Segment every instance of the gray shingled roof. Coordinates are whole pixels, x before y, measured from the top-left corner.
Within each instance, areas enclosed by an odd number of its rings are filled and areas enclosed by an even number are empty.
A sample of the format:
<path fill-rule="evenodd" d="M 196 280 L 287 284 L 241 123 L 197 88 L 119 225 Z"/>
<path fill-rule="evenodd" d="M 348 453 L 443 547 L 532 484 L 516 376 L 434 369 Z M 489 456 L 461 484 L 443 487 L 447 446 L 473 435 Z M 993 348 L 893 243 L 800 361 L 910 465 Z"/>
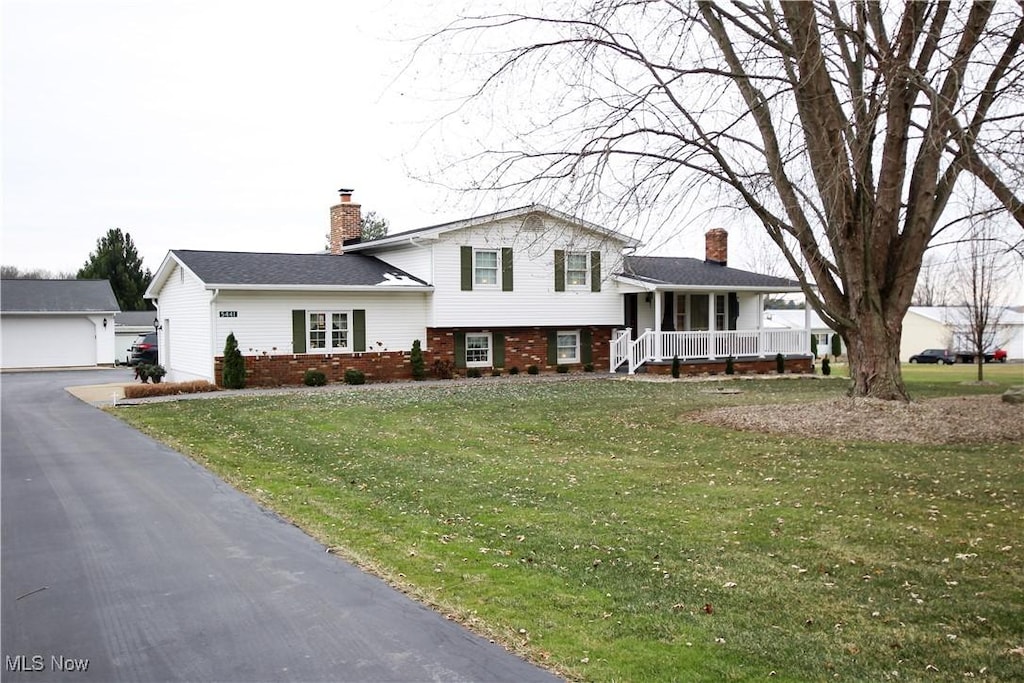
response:
<path fill-rule="evenodd" d="M 359 254 L 294 254 L 177 250 L 172 250 L 173 254 L 207 285 L 269 285 L 292 286 L 366 286 L 389 285 L 428 286 L 425 282 L 375 257 Z"/>
<path fill-rule="evenodd" d="M 621 275 L 653 284 L 669 286 L 704 286 L 716 288 L 799 288 L 799 283 L 795 280 L 758 274 L 692 258 L 678 257 L 628 256 L 624 260 L 623 271 Z"/>
<path fill-rule="evenodd" d="M 10 279 L 0 281 L 0 311 L 7 313 L 23 312 L 32 313 L 108 313 L 120 311 L 110 284 L 107 280 L 50 280 Z"/>

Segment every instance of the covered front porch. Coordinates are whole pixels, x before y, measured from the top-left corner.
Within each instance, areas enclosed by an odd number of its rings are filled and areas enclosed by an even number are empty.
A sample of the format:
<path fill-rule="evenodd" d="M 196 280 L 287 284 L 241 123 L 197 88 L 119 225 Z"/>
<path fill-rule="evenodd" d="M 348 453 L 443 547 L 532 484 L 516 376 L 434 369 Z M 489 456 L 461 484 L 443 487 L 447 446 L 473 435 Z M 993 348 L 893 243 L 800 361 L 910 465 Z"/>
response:
<path fill-rule="evenodd" d="M 763 327 L 764 291 L 694 291 L 690 288 L 657 286 L 647 292 L 625 294 L 626 327 L 613 333 L 610 343 L 610 371 L 634 373 L 645 366 L 669 363 L 678 358 L 680 362 L 696 366 L 702 372 L 724 370 L 728 358 L 746 368 L 765 368 L 763 361 L 774 361 L 778 353 L 787 358 L 808 359 L 811 355 L 811 320 L 808 312 L 803 329 L 779 329 Z"/>

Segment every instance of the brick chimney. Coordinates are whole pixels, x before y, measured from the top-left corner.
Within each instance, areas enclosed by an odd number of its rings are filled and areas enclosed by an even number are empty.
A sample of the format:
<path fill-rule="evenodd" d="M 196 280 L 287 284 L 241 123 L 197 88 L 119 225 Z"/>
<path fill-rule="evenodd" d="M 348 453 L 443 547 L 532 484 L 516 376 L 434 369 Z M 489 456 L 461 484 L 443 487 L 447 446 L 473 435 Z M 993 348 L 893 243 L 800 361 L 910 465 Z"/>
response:
<path fill-rule="evenodd" d="M 727 231 L 721 228 L 714 228 L 706 232 L 705 236 L 706 244 L 706 254 L 705 259 L 707 263 L 711 263 L 723 266 L 727 265 L 728 239 L 728 235 Z"/>
<path fill-rule="evenodd" d="M 330 254 L 343 254 L 345 243 L 351 243 L 360 239 L 361 233 L 361 210 L 360 205 L 351 201 L 353 189 L 339 189 L 340 199 L 340 204 L 331 207 L 330 212 L 331 227 L 330 232 Z"/>

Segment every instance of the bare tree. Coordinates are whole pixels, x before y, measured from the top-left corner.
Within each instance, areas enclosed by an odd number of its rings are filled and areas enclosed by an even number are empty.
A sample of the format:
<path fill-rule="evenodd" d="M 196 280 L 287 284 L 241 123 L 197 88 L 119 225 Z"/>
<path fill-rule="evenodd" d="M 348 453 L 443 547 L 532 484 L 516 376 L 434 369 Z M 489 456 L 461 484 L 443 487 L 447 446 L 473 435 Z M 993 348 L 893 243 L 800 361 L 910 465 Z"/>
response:
<path fill-rule="evenodd" d="M 503 11 L 458 19 L 426 41 L 442 42 L 440 73 L 450 82 L 458 66 L 469 64 L 480 77 L 448 121 L 464 128 L 477 105 L 493 124 L 476 148 L 458 157 L 476 172 L 460 187 L 507 192 L 528 189 L 533 196 L 614 207 L 613 212 L 680 211 L 695 205 L 728 207 L 756 217 L 802 283 L 808 302 L 847 341 L 854 395 L 907 400 L 898 358 L 902 325 L 926 249 L 958 207 L 950 201 L 959 186 L 984 187 L 989 201 L 1024 227 L 1024 204 L 1015 192 L 1022 177 L 1024 7 L 1020 3 L 922 1 L 910 3 L 834 2 L 725 3 L 645 0 L 549 0 L 538 13 Z M 442 166 L 446 180 L 459 167 Z"/>
<path fill-rule="evenodd" d="M 1010 259 L 1009 251 L 1003 242 L 993 237 L 993 230 L 986 224 L 978 228 L 974 238 L 962 244 L 961 254 L 955 269 L 956 276 L 952 286 L 958 310 L 952 321 L 954 346 L 972 353 L 977 369 L 977 380 L 982 381 L 986 352 L 991 352 L 1004 341 L 999 336 L 1002 331 L 1000 325 L 1005 303 L 1004 297 L 1010 293 L 1006 283 L 1010 282 L 1014 264 Z"/>
<path fill-rule="evenodd" d="M 76 273 L 72 272 L 54 272 L 44 269 L 37 268 L 33 269 L 23 269 L 16 266 L 2 265 L 0 268 L 0 279 L 31 279 L 40 280 L 55 279 L 59 280 L 76 279 Z"/>
<path fill-rule="evenodd" d="M 911 304 L 918 306 L 946 306 L 947 302 L 949 269 L 936 256 L 925 256 L 917 279 Z"/>

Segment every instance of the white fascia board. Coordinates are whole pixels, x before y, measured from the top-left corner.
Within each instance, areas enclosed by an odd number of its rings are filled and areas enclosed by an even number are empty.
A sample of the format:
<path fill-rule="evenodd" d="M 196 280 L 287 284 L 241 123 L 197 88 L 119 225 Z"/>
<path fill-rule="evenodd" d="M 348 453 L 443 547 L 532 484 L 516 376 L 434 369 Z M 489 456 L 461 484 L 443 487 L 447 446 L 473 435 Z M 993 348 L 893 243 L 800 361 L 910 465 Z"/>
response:
<path fill-rule="evenodd" d="M 628 248 L 638 248 L 642 242 L 629 236 L 554 209 L 538 204 L 525 206 L 491 214 L 455 221 L 426 228 L 412 230 L 375 240 L 346 246 L 346 251 L 362 251 L 401 245 L 415 239 L 436 239 L 442 234 L 498 221 L 517 216 L 536 212 L 545 213 L 559 219 L 621 242 Z"/>
<path fill-rule="evenodd" d="M 229 284 L 205 284 L 206 290 L 235 291 L 285 291 L 289 292 L 302 291 L 345 292 L 432 292 L 435 288 L 430 285 L 365 285 L 351 286 L 329 285 L 251 285 Z"/>
<path fill-rule="evenodd" d="M 144 299 L 158 299 L 157 293 L 163 286 L 176 265 L 201 282 L 203 281 L 192 270 L 173 254 L 173 251 L 169 251 L 154 275 L 151 283 L 143 295 Z"/>
<path fill-rule="evenodd" d="M 114 310 L 107 311 L 101 310 L 61 311 L 29 310 L 22 311 L 18 310 L 4 310 L 0 315 L 37 316 L 102 316 L 100 315 L 112 317 L 120 311 Z"/>

